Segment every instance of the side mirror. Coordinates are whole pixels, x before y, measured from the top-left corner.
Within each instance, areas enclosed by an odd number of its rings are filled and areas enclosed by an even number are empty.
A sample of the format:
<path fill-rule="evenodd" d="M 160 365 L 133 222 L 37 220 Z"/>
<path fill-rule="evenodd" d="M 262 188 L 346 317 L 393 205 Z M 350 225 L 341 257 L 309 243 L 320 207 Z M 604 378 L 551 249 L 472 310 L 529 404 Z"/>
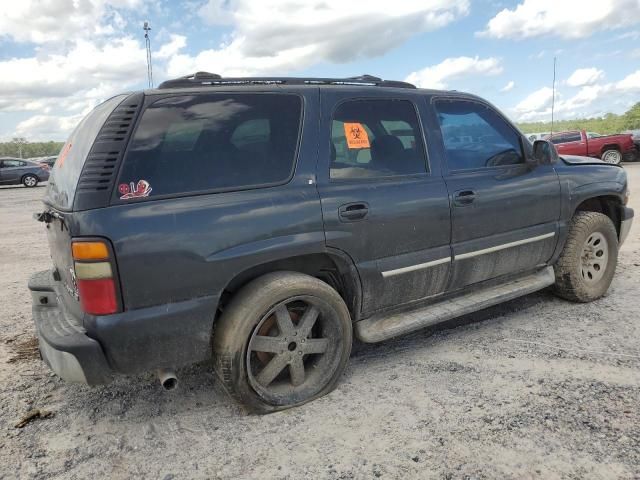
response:
<path fill-rule="evenodd" d="M 559 162 L 559 157 L 557 151 L 554 144 L 547 140 L 536 140 L 533 144 L 533 157 L 538 165 L 553 164 Z"/>

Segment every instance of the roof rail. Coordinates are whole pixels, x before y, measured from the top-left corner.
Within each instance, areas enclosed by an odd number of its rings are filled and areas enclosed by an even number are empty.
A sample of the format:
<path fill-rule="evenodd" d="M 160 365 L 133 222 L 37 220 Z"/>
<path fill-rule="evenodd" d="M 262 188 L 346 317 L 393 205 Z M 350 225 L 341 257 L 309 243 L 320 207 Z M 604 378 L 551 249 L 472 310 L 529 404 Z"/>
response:
<path fill-rule="evenodd" d="M 343 78 L 322 78 L 300 77 L 235 77 L 225 78 L 215 73 L 203 72 L 196 72 L 196 73 L 173 79 L 162 82 L 157 89 L 162 89 L 186 87 L 207 86 L 246 85 L 264 85 L 275 84 L 298 85 L 358 85 L 388 87 L 405 88 L 411 88 L 416 89 L 415 85 L 406 82 L 390 80 L 384 80 L 378 77 L 365 74 L 359 76 Z"/>

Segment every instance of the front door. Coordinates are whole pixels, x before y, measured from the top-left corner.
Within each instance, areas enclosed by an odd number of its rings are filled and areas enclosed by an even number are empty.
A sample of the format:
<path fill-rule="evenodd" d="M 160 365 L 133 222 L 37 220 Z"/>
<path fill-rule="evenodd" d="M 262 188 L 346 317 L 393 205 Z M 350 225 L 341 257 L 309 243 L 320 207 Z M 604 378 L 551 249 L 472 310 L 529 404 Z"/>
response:
<path fill-rule="evenodd" d="M 0 181 L 3 183 L 7 183 L 11 184 L 15 183 L 19 183 L 22 174 L 24 170 L 23 166 L 25 165 L 25 162 L 18 160 L 7 159 L 9 160 L 1 160 L 2 164 L 0 170 Z"/>
<path fill-rule="evenodd" d="M 432 102 L 442 138 L 442 152 L 447 168 L 444 178 L 451 198 L 453 269 L 448 289 L 452 290 L 501 276 L 534 269 L 550 259 L 556 246 L 560 213 L 560 185 L 558 177 L 552 165 L 535 165 L 527 159 L 532 149 L 525 138 L 491 106 L 471 99 L 445 98 Z"/>
<path fill-rule="evenodd" d="M 341 90 L 322 92 L 322 121 L 319 154 L 318 181 L 327 245 L 347 253 L 356 264 L 363 287 L 363 314 L 439 294 L 444 291 L 450 271 L 450 217 L 446 186 L 437 167 L 429 169 L 417 106 L 421 98 L 415 94 L 353 99 L 353 93 Z"/>

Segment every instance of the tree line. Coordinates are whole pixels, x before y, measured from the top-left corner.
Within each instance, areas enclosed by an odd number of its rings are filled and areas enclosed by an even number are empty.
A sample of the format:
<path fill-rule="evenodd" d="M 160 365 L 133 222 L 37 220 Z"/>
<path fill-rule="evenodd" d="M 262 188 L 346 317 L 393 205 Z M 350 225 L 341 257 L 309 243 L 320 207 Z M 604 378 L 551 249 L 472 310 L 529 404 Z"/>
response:
<path fill-rule="evenodd" d="M 596 118 L 554 121 L 553 127 L 553 131 L 557 132 L 571 130 L 585 130 L 603 134 L 615 134 L 627 130 L 631 130 L 640 129 L 640 101 L 623 114 L 619 115 L 608 113 L 602 117 Z M 551 122 L 526 122 L 517 124 L 523 133 L 539 133 L 551 131 Z"/>
<path fill-rule="evenodd" d="M 57 156 L 65 142 L 56 142 L 52 141 L 44 142 L 29 142 L 25 137 L 15 137 L 9 142 L 0 143 L 0 157 L 7 157 L 28 158 L 50 156 Z"/>

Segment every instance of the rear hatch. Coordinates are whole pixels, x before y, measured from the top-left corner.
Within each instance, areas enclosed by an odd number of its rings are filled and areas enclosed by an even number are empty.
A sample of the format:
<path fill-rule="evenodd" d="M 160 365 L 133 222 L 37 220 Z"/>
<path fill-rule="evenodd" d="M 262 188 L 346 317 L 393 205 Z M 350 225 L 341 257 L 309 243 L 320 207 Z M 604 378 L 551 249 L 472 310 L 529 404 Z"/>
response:
<path fill-rule="evenodd" d="M 60 281 L 66 306 L 76 313 L 80 315 L 78 289 L 71 248 L 72 239 L 79 236 L 90 235 L 90 232 L 82 232 L 74 216 L 74 212 L 107 206 L 117 167 L 120 161 L 138 109 L 141 95 L 119 95 L 108 100 L 96 107 L 78 124 L 59 154 L 53 167 L 43 200 L 46 209 L 38 215 L 38 219 L 46 223 L 48 241 L 56 279 Z"/>

